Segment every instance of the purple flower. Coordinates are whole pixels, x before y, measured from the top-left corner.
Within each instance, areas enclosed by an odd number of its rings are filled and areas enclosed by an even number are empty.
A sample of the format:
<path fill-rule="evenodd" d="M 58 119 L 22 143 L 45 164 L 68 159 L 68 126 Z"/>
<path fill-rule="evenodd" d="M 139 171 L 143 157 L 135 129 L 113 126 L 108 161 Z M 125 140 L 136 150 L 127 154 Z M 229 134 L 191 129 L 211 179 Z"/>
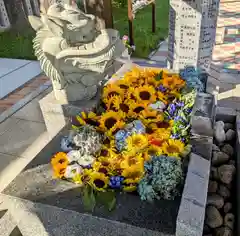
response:
<path fill-rule="evenodd" d="M 177 134 L 172 134 L 171 137 L 173 139 L 179 139 L 179 135 Z"/>
<path fill-rule="evenodd" d="M 169 107 L 169 113 L 172 117 L 173 116 L 176 110 L 176 105 L 174 104 L 170 104 Z"/>
<path fill-rule="evenodd" d="M 192 108 L 187 108 L 186 111 L 188 114 L 192 112 Z"/>
<path fill-rule="evenodd" d="M 187 140 L 186 139 L 182 137 L 181 140 L 183 143 Z"/>
<path fill-rule="evenodd" d="M 181 107 L 183 107 L 185 105 L 184 102 L 180 101 L 181 102 L 177 102 L 176 105 L 176 106 Z"/>
<path fill-rule="evenodd" d="M 162 85 L 161 85 L 156 89 L 162 92 L 166 92 L 167 89 Z"/>
<path fill-rule="evenodd" d="M 181 121 L 182 119 L 182 117 L 180 116 L 176 116 L 174 119 L 174 121 Z"/>

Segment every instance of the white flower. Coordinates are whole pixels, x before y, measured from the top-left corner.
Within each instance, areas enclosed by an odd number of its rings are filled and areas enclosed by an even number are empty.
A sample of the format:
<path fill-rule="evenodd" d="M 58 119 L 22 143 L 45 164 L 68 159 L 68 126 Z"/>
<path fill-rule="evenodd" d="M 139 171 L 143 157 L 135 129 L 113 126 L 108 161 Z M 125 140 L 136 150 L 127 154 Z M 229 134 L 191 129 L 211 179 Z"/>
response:
<path fill-rule="evenodd" d="M 67 155 L 68 160 L 71 164 L 72 161 L 78 161 L 81 157 L 81 153 L 77 150 L 73 150 L 67 153 Z"/>
<path fill-rule="evenodd" d="M 161 101 L 157 101 L 156 103 L 148 105 L 152 108 L 152 109 L 160 111 L 164 111 L 162 110 L 165 109 L 166 105 Z"/>
<path fill-rule="evenodd" d="M 61 139 L 61 143 L 60 146 L 61 144 L 61 149 L 65 152 L 72 150 L 72 147 L 70 145 L 71 143 L 68 137 L 64 136 L 66 137 L 64 137 Z"/>
<path fill-rule="evenodd" d="M 81 159 L 78 159 L 78 164 L 82 166 L 87 166 L 92 164 L 95 160 L 95 158 L 93 156 L 89 155 L 84 155 L 79 158 Z"/>
<path fill-rule="evenodd" d="M 77 164 L 72 164 L 74 165 L 68 165 L 65 172 L 64 176 L 67 178 L 72 178 L 77 174 L 81 174 L 83 171 L 82 167 Z"/>

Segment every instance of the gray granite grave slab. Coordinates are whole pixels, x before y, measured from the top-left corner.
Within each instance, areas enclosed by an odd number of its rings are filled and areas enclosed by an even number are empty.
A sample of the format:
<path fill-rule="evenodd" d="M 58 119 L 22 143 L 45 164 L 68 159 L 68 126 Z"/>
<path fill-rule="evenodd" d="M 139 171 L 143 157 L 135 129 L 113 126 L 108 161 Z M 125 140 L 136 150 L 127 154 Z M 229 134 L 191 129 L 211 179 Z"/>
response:
<path fill-rule="evenodd" d="M 188 173 L 186 178 L 180 206 L 177 219 L 176 236 L 202 236 L 202 232 L 204 223 L 205 213 L 205 209 L 207 196 L 209 175 L 210 169 L 210 162 L 202 157 L 191 152 L 190 159 L 188 169 Z"/>
<path fill-rule="evenodd" d="M 41 152 L 4 191 L 5 194 L 29 200 L 38 203 L 46 204 L 81 213 L 85 213 L 82 203 L 80 193 L 80 188 L 76 185 L 65 181 L 53 179 L 51 167 L 49 163 L 51 157 L 55 152 L 60 151 L 59 143 L 60 141 L 60 136 L 56 136 Z M 167 235 L 174 235 L 176 226 L 176 220 L 180 201 L 180 197 L 173 201 L 157 201 L 152 204 L 140 200 L 139 196 L 132 194 L 119 194 L 117 197 L 117 205 L 115 210 L 109 213 L 104 207 L 96 207 L 93 215 L 102 218 L 125 223 L 135 226 L 157 231 Z"/>

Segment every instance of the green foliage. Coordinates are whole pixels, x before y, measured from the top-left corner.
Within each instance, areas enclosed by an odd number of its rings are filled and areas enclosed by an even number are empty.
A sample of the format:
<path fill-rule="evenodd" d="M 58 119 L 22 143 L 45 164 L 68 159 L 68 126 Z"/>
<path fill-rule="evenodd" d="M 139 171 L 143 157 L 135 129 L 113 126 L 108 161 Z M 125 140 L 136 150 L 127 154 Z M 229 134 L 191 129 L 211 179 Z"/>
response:
<path fill-rule="evenodd" d="M 152 34 L 152 28 L 151 24 L 152 18 L 152 12 L 151 5 L 144 8 L 137 13 L 135 18 L 133 22 L 134 30 L 134 43 L 136 47 L 136 51 L 133 54 L 134 57 L 138 57 L 147 58 L 151 51 L 153 51 L 157 46 L 160 40 L 164 40 L 167 36 L 168 32 L 168 25 L 169 17 L 168 19 L 169 7 L 169 0 L 156 0 L 156 33 Z M 125 35 L 129 35 L 128 28 L 128 19 L 127 6 L 123 7 L 123 8 L 113 5 L 114 28 L 119 30 L 121 36 Z"/>
<path fill-rule="evenodd" d="M 115 208 L 116 204 L 116 199 L 115 192 L 110 190 L 105 192 L 100 192 L 94 191 L 94 190 L 91 186 L 87 185 L 83 187 L 81 192 L 82 196 L 82 200 L 83 202 L 84 208 L 86 211 L 93 212 L 96 205 L 97 204 L 103 205 L 107 209 L 110 211 L 111 211 Z"/>
<path fill-rule="evenodd" d="M 118 7 L 119 7 L 123 8 L 127 6 L 128 2 L 128 0 L 113 0 L 112 4 L 113 2 L 113 6 Z"/>
<path fill-rule="evenodd" d="M 110 211 L 111 211 L 115 208 L 116 204 L 116 198 L 115 193 L 116 192 L 108 190 L 110 191 L 102 192 L 97 192 L 96 195 L 98 204 L 99 203 L 103 205 Z"/>
<path fill-rule="evenodd" d="M 156 81 L 160 81 L 161 80 L 163 75 L 163 71 L 162 71 L 155 77 Z"/>
<path fill-rule="evenodd" d="M 32 60 L 36 60 L 36 58 L 34 55 L 33 47 L 32 45 L 32 41 L 35 35 L 35 32 L 30 28 L 21 33 L 18 33 L 13 30 L 8 31 L 0 33 L 0 57 L 8 58 L 27 59 Z"/>
<path fill-rule="evenodd" d="M 86 185 L 82 190 L 82 199 L 84 207 L 84 209 L 87 211 L 91 211 L 92 213 L 94 209 L 96 204 L 96 200 L 95 195 L 93 189 L 93 188 L 88 185 Z"/>

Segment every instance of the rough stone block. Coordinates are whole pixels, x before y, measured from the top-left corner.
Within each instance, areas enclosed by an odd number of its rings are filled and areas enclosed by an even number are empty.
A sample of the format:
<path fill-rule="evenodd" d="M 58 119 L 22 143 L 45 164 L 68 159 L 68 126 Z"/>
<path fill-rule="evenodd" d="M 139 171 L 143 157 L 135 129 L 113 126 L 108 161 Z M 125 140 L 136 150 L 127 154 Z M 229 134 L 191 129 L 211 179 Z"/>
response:
<path fill-rule="evenodd" d="M 213 128 L 212 121 L 211 119 L 207 117 L 197 116 L 192 116 L 191 121 L 191 127 L 192 125 L 191 133 L 194 134 L 202 135 L 207 136 L 213 136 Z"/>
<path fill-rule="evenodd" d="M 177 220 L 176 232 L 176 236 L 202 236 L 205 214 L 205 209 L 207 197 L 208 186 L 210 167 L 210 161 L 206 160 L 202 157 L 193 153 L 190 156 L 190 160 L 189 164 L 188 171 L 182 196 L 182 198 L 179 210 Z"/>
<path fill-rule="evenodd" d="M 210 160 L 212 155 L 212 149 L 213 137 L 206 136 L 194 134 L 191 137 L 190 143 L 192 146 L 192 152 L 199 155 L 208 160 Z"/>

